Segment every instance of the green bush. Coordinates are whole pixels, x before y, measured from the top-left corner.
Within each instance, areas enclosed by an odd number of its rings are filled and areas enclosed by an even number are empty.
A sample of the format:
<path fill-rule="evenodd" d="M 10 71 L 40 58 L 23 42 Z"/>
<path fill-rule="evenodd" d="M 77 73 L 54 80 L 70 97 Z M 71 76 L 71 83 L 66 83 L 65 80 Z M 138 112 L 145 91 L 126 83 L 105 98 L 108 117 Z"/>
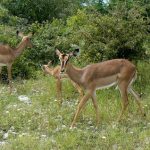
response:
<path fill-rule="evenodd" d="M 76 46 L 81 48 L 81 53 L 80 60 L 86 64 L 88 64 L 91 62 L 98 62 L 104 60 L 116 58 L 126 58 L 132 60 L 137 60 L 144 59 L 146 54 L 147 47 L 144 46 L 145 40 L 147 39 L 146 32 L 146 26 L 143 20 L 138 18 L 134 18 L 134 15 L 131 13 L 128 20 L 120 19 L 110 15 L 102 15 L 98 13 L 87 13 L 89 12 L 79 10 L 76 15 L 68 18 L 66 22 L 56 19 L 54 19 L 52 23 L 46 22 L 42 24 L 34 23 L 27 29 L 31 31 L 35 31 L 35 35 L 33 40 L 34 46 L 26 55 L 27 59 L 32 62 L 37 68 L 41 64 L 46 63 L 50 60 L 53 60 L 56 64 L 59 60 L 55 54 L 56 47 L 62 51 L 67 52 L 73 50 Z"/>
<path fill-rule="evenodd" d="M 145 39 L 147 38 L 146 33 L 146 24 L 143 20 L 141 16 L 141 18 L 135 18 L 135 16 L 131 13 L 129 17 L 131 18 L 128 20 L 124 20 L 120 18 L 117 18 L 113 16 L 105 15 L 101 15 L 97 13 L 91 13 L 89 14 L 85 12 L 81 11 L 79 12 L 78 12 L 76 16 L 70 17 L 68 20 L 68 29 L 72 29 L 70 32 L 69 36 L 68 36 L 70 40 L 80 45 L 80 46 L 83 50 L 83 59 L 89 61 L 95 61 L 95 62 L 106 59 L 118 58 L 122 58 L 135 59 L 137 60 L 145 57 L 145 53 L 146 49 L 143 47 Z"/>
<path fill-rule="evenodd" d="M 7 26 L 21 27 L 25 25 L 26 25 L 27 21 L 26 19 L 20 18 L 16 16 L 11 15 L 7 9 L 5 8 L 0 4 L 0 21 L 1 23 L 6 25 Z"/>
<path fill-rule="evenodd" d="M 90 9 L 82 10 L 78 10 L 76 14 L 72 16 L 67 18 L 66 21 L 63 19 L 54 19 L 50 22 L 46 21 L 42 23 L 35 22 L 31 24 L 25 24 L 27 23 L 26 19 L 22 19 L 13 16 L 9 14 L 8 10 L 0 6 L 0 21 L 2 21 L 3 25 L 0 25 L 0 40 L 2 43 L 6 43 L 14 47 L 18 44 L 20 40 L 16 38 L 16 34 L 15 33 L 17 29 L 21 29 L 27 33 L 30 31 L 35 33 L 32 39 L 33 44 L 33 48 L 25 50 L 21 56 L 15 62 L 13 69 L 13 76 L 19 76 L 29 78 L 34 76 L 35 70 L 40 69 L 41 64 L 47 63 L 50 59 L 57 65 L 59 61 L 55 53 L 56 48 L 62 51 L 67 52 L 72 51 L 74 48 L 79 47 L 81 51 L 80 60 L 81 65 L 85 65 L 90 63 L 97 62 L 109 59 L 118 58 L 126 58 L 132 60 L 136 60 L 147 59 L 149 54 L 149 44 L 148 25 L 148 21 L 143 14 L 144 11 L 137 5 L 133 6 L 126 11 L 122 4 L 119 12 L 119 8 L 109 12 L 106 14 L 102 14 L 94 10 Z"/>
<path fill-rule="evenodd" d="M 75 0 L 77 1 L 71 0 L 41 0 L 43 1 L 39 0 L 34 1 L 32 0 L 2 0 L 2 4 L 14 15 L 22 18 L 26 18 L 30 23 L 33 22 L 37 21 L 42 23 L 44 21 L 48 20 L 52 21 L 54 17 L 55 18 L 65 18 L 70 15 L 74 13 L 80 6 L 80 0 Z"/>

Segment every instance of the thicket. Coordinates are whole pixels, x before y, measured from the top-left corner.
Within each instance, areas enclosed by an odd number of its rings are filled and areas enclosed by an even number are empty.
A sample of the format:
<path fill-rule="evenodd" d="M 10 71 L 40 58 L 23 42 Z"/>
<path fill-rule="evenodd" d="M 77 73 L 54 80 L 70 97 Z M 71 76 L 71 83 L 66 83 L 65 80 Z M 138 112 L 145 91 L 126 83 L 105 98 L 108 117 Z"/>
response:
<path fill-rule="evenodd" d="M 150 48 L 149 42 L 150 38 L 149 34 L 150 30 L 150 22 L 149 18 L 150 14 L 150 3 L 147 1 L 132 1 L 128 0 L 124 1 L 116 0 L 111 0 L 105 5 L 102 0 L 98 2 L 96 1 L 80 1 L 72 2 L 72 5 L 68 5 L 67 0 L 62 1 L 61 5 L 59 5 L 59 1 L 52 2 L 45 0 L 42 4 L 38 1 L 10 0 L 3 0 L 2 4 L 0 7 L 0 41 L 3 43 L 7 43 L 12 46 L 16 46 L 20 40 L 16 37 L 15 33 L 17 29 L 27 32 L 31 31 L 36 33 L 35 34 L 32 40 L 34 48 L 25 50 L 23 54 L 17 60 L 14 65 L 14 70 L 13 72 L 14 76 L 18 76 L 29 78 L 35 75 L 34 74 L 35 70 L 39 69 L 42 64 L 52 60 L 57 64 L 58 60 L 55 54 L 55 49 L 57 48 L 63 51 L 70 51 L 77 47 L 79 47 L 81 51 L 80 59 L 80 63 L 85 65 L 94 62 L 98 62 L 109 59 L 116 58 L 125 58 L 136 61 L 141 60 L 149 61 Z M 38 3 L 35 8 L 33 4 L 37 4 Z M 47 1 L 50 3 L 46 5 Z M 31 12 L 27 9 L 33 10 Z M 52 4 L 56 4 L 53 7 Z"/>

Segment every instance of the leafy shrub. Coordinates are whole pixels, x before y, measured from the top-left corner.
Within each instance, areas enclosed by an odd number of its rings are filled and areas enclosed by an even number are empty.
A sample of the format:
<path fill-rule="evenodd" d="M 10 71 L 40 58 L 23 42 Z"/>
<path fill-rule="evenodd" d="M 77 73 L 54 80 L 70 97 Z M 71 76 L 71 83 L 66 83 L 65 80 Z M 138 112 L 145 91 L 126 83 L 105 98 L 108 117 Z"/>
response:
<path fill-rule="evenodd" d="M 35 70 L 40 69 L 40 65 L 46 63 L 50 60 L 53 60 L 57 65 L 58 59 L 55 53 L 56 48 L 60 49 L 61 51 L 68 52 L 72 50 L 76 47 L 79 47 L 81 50 L 80 60 L 81 64 L 88 64 L 91 62 L 97 62 L 109 59 L 116 58 L 126 58 L 131 60 L 135 60 L 144 59 L 148 57 L 144 57 L 149 54 L 149 48 L 148 39 L 149 37 L 147 33 L 148 29 L 148 24 L 147 20 L 142 17 L 143 10 L 136 6 L 129 9 L 125 15 L 124 8 L 120 9 L 121 11 L 116 10 L 107 14 L 103 15 L 98 12 L 94 10 L 79 10 L 74 16 L 68 17 L 66 21 L 59 19 L 54 19 L 50 22 L 48 21 L 41 23 L 35 22 L 27 26 L 25 26 L 27 22 L 25 19 L 21 19 L 10 15 L 8 11 L 2 7 L 0 7 L 0 13 L 1 11 L 0 20 L 6 25 L 0 25 L 0 41 L 3 43 L 7 43 L 13 47 L 15 47 L 19 41 L 16 37 L 15 31 L 19 28 L 23 28 L 23 31 L 29 32 L 34 30 L 35 34 L 32 40 L 33 44 L 34 45 L 32 49 L 25 50 L 23 54 L 16 61 L 14 65 L 14 76 L 20 75 L 21 77 L 25 77 L 29 78 L 34 76 Z M 12 24 L 16 27 L 11 26 Z"/>
<path fill-rule="evenodd" d="M 16 16 L 10 15 L 9 11 L 1 5 L 0 6 L 0 22 L 8 26 L 9 24 L 9 26 L 13 26 L 16 27 L 14 26 L 20 27 L 26 24 L 27 22 L 27 20 L 22 18 L 20 18 Z"/>
<path fill-rule="evenodd" d="M 129 14 L 129 20 L 124 20 L 120 18 L 116 18 L 115 16 L 103 15 L 101 15 L 97 13 L 89 14 L 83 11 L 78 13 L 76 16 L 70 17 L 68 20 L 68 28 L 73 28 L 71 29 L 69 37 L 71 37 L 71 41 L 77 42 L 77 39 L 81 39 L 76 43 L 80 45 L 83 50 L 83 55 L 82 59 L 89 61 L 94 61 L 96 62 L 104 59 L 121 58 L 135 59 L 137 60 L 143 58 L 144 58 L 146 49 L 143 46 L 144 43 L 147 37 L 146 36 L 146 24 L 143 20 L 142 17 L 137 18 L 132 14 L 134 13 Z M 76 17 L 76 21 L 74 21 L 75 19 Z M 83 24 L 79 23 L 82 22 Z"/>
<path fill-rule="evenodd" d="M 132 60 L 137 60 L 145 58 L 146 53 L 146 47 L 144 47 L 144 43 L 147 38 L 146 34 L 146 27 L 145 23 L 143 19 L 135 18 L 133 13 L 129 14 L 128 20 L 120 19 L 112 15 L 102 15 L 96 12 L 92 13 L 88 13 L 84 11 L 79 10 L 76 15 L 72 16 L 67 19 L 66 24 L 63 20 L 54 19 L 52 23 L 46 22 L 42 24 L 42 25 L 38 23 L 34 23 L 27 29 L 36 32 L 33 42 L 35 47 L 32 50 L 28 51 L 27 58 L 33 62 L 38 68 L 42 64 L 52 59 L 56 64 L 58 60 L 55 54 L 55 49 L 57 48 L 65 52 L 73 50 L 75 46 L 80 47 L 81 51 L 81 55 L 80 60 L 85 63 L 94 62 L 98 62 L 104 60 L 115 58 L 126 58 Z"/>
<path fill-rule="evenodd" d="M 71 0 L 61 0 L 63 1 L 57 0 L 38 0 L 34 1 L 30 0 L 3 0 L 2 4 L 14 15 L 22 18 L 26 18 L 30 23 L 33 22 L 37 21 L 41 23 L 44 21 L 48 20 L 52 21 L 54 17 L 55 18 L 65 18 L 70 15 L 74 13 L 80 5 L 80 0 L 75 0 L 77 1 Z"/>

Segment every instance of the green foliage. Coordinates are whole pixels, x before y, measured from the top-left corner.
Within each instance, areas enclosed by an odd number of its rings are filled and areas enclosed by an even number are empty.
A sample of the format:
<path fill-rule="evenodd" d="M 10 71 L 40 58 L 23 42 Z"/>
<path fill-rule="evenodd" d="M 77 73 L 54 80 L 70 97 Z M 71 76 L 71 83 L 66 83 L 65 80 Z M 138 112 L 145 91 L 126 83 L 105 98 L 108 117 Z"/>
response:
<path fill-rule="evenodd" d="M 66 43 L 65 41 L 66 41 L 71 44 L 69 45 L 75 44 L 80 46 L 82 51 L 81 57 L 83 57 L 81 59 L 88 62 L 95 62 L 106 59 L 118 58 L 122 58 L 135 59 L 137 60 L 145 57 L 145 50 L 146 50 L 143 46 L 144 43 L 147 38 L 146 31 L 147 27 L 145 21 L 144 22 L 142 16 L 136 18 L 137 14 L 133 14 L 134 8 L 130 13 L 128 17 L 130 19 L 126 20 L 122 19 L 123 18 L 116 17 L 113 15 L 101 15 L 95 12 L 93 13 L 88 13 L 85 11 L 80 11 L 75 15 L 67 19 L 67 23 L 65 33 L 63 37 L 61 39 L 64 44 Z M 64 37 L 66 40 L 64 41 Z"/>
<path fill-rule="evenodd" d="M 19 17 L 28 19 L 29 22 L 33 22 L 35 21 L 42 22 L 48 20 L 53 20 L 53 18 L 65 18 L 70 15 L 74 13 L 79 7 L 81 1 L 79 0 L 73 1 L 75 0 L 41 0 L 34 0 L 36 1 L 30 0 L 8 0 L 6 1 L 4 0 L 2 4 L 7 7 L 10 12 L 14 15 Z"/>
<path fill-rule="evenodd" d="M 59 35 L 62 36 L 64 27 L 63 22 L 60 20 L 55 20 L 50 24 L 49 22 L 45 22 L 45 23 L 41 25 L 38 23 L 33 23 L 29 28 L 29 30 L 34 31 L 35 31 L 35 35 L 33 41 L 34 46 L 29 52 L 27 58 L 32 61 L 37 67 L 41 65 L 40 64 L 46 63 L 50 60 L 51 60 L 55 61 L 56 57 L 55 54 L 55 50 L 57 45 L 58 40 L 57 40 Z"/>
<path fill-rule="evenodd" d="M 150 52 L 149 49 L 149 25 L 148 10 L 148 4 L 132 2 L 114 1 L 115 2 L 110 1 L 109 5 L 106 6 L 102 1 L 89 1 L 89 6 L 87 5 L 84 10 L 82 9 L 78 9 L 77 13 L 71 16 L 66 19 L 54 19 L 50 21 L 46 21 L 42 23 L 37 22 L 33 18 L 22 19 L 16 17 L 15 21 L 14 16 L 10 15 L 8 10 L 3 7 L 0 7 L 1 14 L 0 19 L 3 23 L 0 27 L 0 41 L 3 43 L 7 43 L 14 47 L 19 43 L 15 35 L 16 29 L 22 29 L 26 32 L 36 32 L 32 40 L 33 44 L 34 45 L 32 49 L 25 50 L 22 56 L 18 58 L 14 66 L 14 74 L 15 76 L 19 75 L 29 77 L 43 64 L 51 60 L 56 64 L 58 63 L 58 59 L 55 53 L 56 48 L 57 48 L 63 51 L 70 51 L 77 47 L 79 47 L 81 51 L 80 60 L 81 65 L 85 66 L 87 64 L 115 58 L 126 58 L 132 60 L 138 61 L 140 59 L 149 59 Z M 3 0 L 2 4 L 8 7 L 15 6 L 11 8 L 19 11 L 23 11 L 18 9 L 23 6 L 28 5 L 22 9 L 33 7 L 32 5 L 29 6 L 30 3 L 34 4 L 38 2 L 32 1 L 29 0 L 23 3 L 19 3 L 22 1 L 8 0 Z M 96 8 L 91 6 L 96 4 L 101 4 L 101 7 L 105 7 L 107 9 L 107 13 L 103 13 L 94 9 Z M 45 4 L 46 0 L 42 4 L 39 2 L 38 7 L 43 12 L 43 6 L 47 7 Z M 35 13 L 45 21 L 46 19 L 43 18 L 44 13 Z M 25 26 L 28 21 L 34 22 L 32 24 L 28 24 L 28 26 Z M 25 15 L 31 16 L 30 11 Z M 10 5 L 8 6 L 8 2 L 11 2 Z M 52 8 L 51 12 L 54 13 Z M 24 13 L 20 13 L 21 16 Z M 15 26 L 10 26 L 13 24 Z M 63 6 L 66 7 L 67 5 Z"/>
<path fill-rule="evenodd" d="M 35 64 L 41 64 L 45 63 L 50 59 L 56 62 L 55 49 L 57 48 L 63 51 L 69 51 L 73 50 L 75 44 L 76 45 L 81 48 L 81 60 L 87 63 L 92 62 L 96 62 L 107 59 L 118 58 L 127 58 L 133 60 L 145 59 L 146 52 L 147 48 L 143 46 L 147 38 L 146 31 L 147 27 L 145 21 L 140 17 L 136 18 L 133 9 L 128 16 L 128 20 L 124 20 L 123 17 L 119 18 L 113 15 L 102 15 L 95 12 L 91 13 L 84 11 L 79 10 L 76 15 L 72 16 L 68 18 L 66 23 L 61 20 L 53 20 L 53 23 L 46 22 L 41 26 L 37 23 L 32 24 L 29 28 L 29 30 L 34 30 L 36 33 L 34 40 L 35 49 L 34 47 L 30 52 L 29 50 L 30 59 L 34 61 Z"/>
<path fill-rule="evenodd" d="M 20 18 L 16 16 L 10 15 L 8 10 L 5 8 L 0 4 L 0 21 L 3 25 L 4 24 L 8 26 L 8 25 L 11 26 L 15 26 L 13 27 L 18 26 L 22 26 L 24 24 L 25 25 L 27 21 L 28 20 L 26 20 L 22 18 Z"/>
<path fill-rule="evenodd" d="M 87 10 L 89 11 L 96 10 L 102 14 L 104 14 L 108 13 L 107 10 L 107 5 L 106 0 L 105 1 L 103 0 L 85 0 L 83 4 L 84 5 L 85 5 Z"/>

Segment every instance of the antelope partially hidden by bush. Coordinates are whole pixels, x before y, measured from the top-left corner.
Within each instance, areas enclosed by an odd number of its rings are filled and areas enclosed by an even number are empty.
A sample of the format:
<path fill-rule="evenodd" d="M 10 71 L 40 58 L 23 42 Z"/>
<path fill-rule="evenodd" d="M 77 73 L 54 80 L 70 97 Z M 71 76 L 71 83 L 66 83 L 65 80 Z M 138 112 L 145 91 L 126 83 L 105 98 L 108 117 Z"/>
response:
<path fill-rule="evenodd" d="M 32 33 L 31 33 L 26 36 L 22 34 L 24 33 L 22 33 L 18 31 L 15 33 L 18 33 L 16 34 L 22 38 L 22 40 L 18 45 L 16 48 L 13 48 L 8 45 L 0 45 L 0 73 L 1 75 L 1 71 L 3 66 L 7 66 L 8 77 L 10 90 L 10 94 L 12 91 L 12 72 L 11 74 L 12 67 L 13 62 L 14 64 L 15 59 L 21 55 L 23 51 L 26 47 L 30 47 L 31 49 L 32 45 L 32 42 L 31 44 L 30 38 L 32 37 Z"/>
<path fill-rule="evenodd" d="M 51 63 L 52 64 L 51 60 L 50 62 L 49 60 L 48 64 L 42 66 L 43 73 L 46 74 L 53 76 L 56 80 L 56 87 L 57 97 L 60 101 L 60 106 L 62 103 L 62 80 L 69 77 L 68 76 L 67 74 L 60 74 L 61 67 L 60 66 L 52 67 Z M 83 97 L 83 92 L 80 86 L 72 81 L 73 80 L 70 80 L 73 85 L 77 90 L 80 95 L 80 98 Z"/>
<path fill-rule="evenodd" d="M 97 89 L 101 89 L 115 85 L 117 85 L 120 91 L 122 99 L 122 109 L 120 114 L 118 118 L 118 122 L 121 119 L 128 105 L 128 92 L 129 92 L 134 96 L 139 107 L 139 109 L 142 115 L 145 116 L 140 103 L 140 98 L 138 94 L 133 90 L 132 83 L 135 79 L 136 75 L 136 69 L 134 65 L 129 61 L 125 59 L 115 59 L 89 65 L 81 69 L 76 67 L 72 65 L 69 61 L 72 56 L 77 56 L 79 49 L 76 49 L 76 50 L 67 54 L 62 53 L 58 50 L 56 50 L 56 54 L 58 55 L 61 65 L 61 73 L 66 73 L 70 79 L 86 90 L 85 94 L 78 105 L 77 109 L 72 122 L 71 127 L 71 128 L 74 127 L 78 116 L 80 112 L 90 97 L 92 100 L 96 113 L 96 119 L 97 125 L 99 122 L 99 113 L 98 106 L 96 98 L 96 91 Z"/>

